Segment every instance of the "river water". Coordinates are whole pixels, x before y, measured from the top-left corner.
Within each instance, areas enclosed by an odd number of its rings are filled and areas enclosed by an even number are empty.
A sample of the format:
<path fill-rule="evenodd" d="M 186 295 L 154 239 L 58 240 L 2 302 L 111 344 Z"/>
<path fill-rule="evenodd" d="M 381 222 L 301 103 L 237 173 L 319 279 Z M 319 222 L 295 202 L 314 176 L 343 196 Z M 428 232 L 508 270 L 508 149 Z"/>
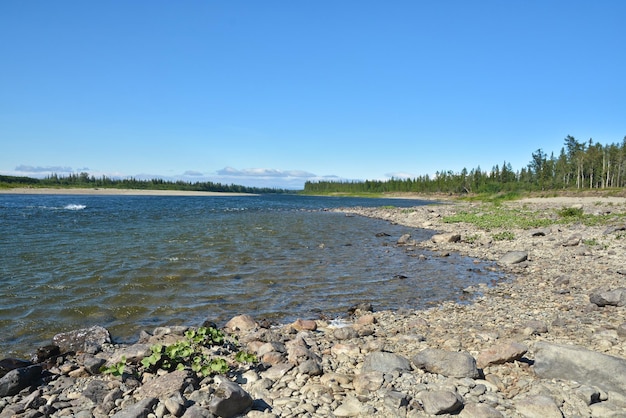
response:
<path fill-rule="evenodd" d="M 429 203 L 417 200 L 316 197 L 288 195 L 236 196 L 153 196 L 5 195 L 0 195 L 0 358 L 24 355 L 47 343 L 55 333 L 96 325 L 107 327 L 117 342 L 134 342 L 141 330 L 163 325 L 198 325 L 208 318 L 221 325 L 236 314 L 249 313 L 255 318 L 284 323 L 300 318 L 341 317 L 356 303 L 371 302 L 375 309 L 423 308 L 443 300 L 458 300 L 466 286 L 501 279 L 500 274 L 462 256 L 436 257 L 422 250 L 411 252 L 393 245 L 402 234 L 409 233 L 417 240 L 428 239 L 434 232 L 392 224 L 384 221 L 330 212 L 327 208 L 390 205 L 409 208 Z"/>

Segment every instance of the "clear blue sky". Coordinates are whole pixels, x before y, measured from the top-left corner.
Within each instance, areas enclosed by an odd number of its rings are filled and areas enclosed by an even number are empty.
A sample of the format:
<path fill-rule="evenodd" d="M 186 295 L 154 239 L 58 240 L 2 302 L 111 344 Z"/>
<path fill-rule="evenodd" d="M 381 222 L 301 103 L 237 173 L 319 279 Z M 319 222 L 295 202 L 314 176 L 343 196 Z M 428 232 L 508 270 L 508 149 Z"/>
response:
<path fill-rule="evenodd" d="M 208 1 L 1 1 L 0 8 L 0 174 L 36 176 L 85 171 L 97 176 L 179 179 L 301 189 L 306 179 L 381 179 L 432 174 L 439 170 L 488 169 L 507 160 L 516 171 L 526 166 L 535 150 L 558 154 L 567 135 L 604 144 L 619 143 L 626 134 L 626 0 L 377 1 L 358 0 Z"/>

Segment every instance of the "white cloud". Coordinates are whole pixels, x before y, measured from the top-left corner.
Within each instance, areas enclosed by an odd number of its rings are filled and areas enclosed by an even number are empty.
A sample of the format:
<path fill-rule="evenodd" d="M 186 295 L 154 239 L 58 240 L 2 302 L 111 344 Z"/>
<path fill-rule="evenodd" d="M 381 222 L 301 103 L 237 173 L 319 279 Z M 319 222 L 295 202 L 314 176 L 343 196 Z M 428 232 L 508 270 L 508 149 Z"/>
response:
<path fill-rule="evenodd" d="M 38 166 L 24 165 L 20 165 L 15 168 L 15 172 L 19 175 L 44 175 L 56 173 L 60 175 L 74 173 L 74 171 L 71 167 L 55 166 Z"/>
<path fill-rule="evenodd" d="M 217 174 L 221 176 L 246 177 L 287 178 L 293 177 L 294 178 L 312 178 L 317 176 L 315 174 L 300 170 L 283 170 L 264 168 L 251 168 L 239 170 L 231 167 L 226 167 L 217 171 Z"/>

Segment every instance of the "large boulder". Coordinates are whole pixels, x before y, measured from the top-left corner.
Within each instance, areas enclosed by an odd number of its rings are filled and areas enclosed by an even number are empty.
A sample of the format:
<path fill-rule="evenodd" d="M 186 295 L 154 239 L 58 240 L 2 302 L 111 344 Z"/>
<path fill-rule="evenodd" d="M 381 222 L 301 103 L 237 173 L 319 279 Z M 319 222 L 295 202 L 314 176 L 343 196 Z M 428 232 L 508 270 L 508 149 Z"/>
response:
<path fill-rule="evenodd" d="M 411 370 L 410 362 L 405 358 L 396 354 L 388 352 L 373 352 L 364 359 L 362 370 L 364 373 L 374 371 L 385 373 L 388 373 L 397 370 L 402 372 Z"/>
<path fill-rule="evenodd" d="M 579 346 L 554 344 L 546 342 L 537 342 L 535 346 L 535 354 L 534 371 L 539 377 L 549 379 L 560 379 L 569 380 L 592 386 L 596 386 L 606 391 L 612 391 L 626 394 L 626 359 L 612 356 L 589 350 Z"/>
<path fill-rule="evenodd" d="M 18 393 L 22 390 L 32 385 L 40 379 L 42 371 L 42 365 L 33 365 L 28 367 L 18 368 L 10 371 L 0 379 L 0 397 L 12 396 Z"/>
<path fill-rule="evenodd" d="M 464 377 L 475 378 L 479 376 L 479 372 L 476 365 L 476 361 L 468 352 L 455 352 L 432 348 L 428 348 L 413 356 L 412 360 L 416 367 L 423 369 L 431 373 L 439 374 L 450 377 L 462 378 Z"/>

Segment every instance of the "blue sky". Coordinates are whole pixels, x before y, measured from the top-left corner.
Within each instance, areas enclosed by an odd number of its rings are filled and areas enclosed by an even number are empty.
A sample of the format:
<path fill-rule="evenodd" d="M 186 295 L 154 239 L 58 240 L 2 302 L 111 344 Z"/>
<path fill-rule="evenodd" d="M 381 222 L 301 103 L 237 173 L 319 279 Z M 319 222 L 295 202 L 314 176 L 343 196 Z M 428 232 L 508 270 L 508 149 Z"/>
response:
<path fill-rule="evenodd" d="M 619 143 L 626 134 L 626 2 L 620 0 L 405 1 L 284 1 L 67 1 L 0 1 L 0 174 L 36 176 L 85 171 L 97 176 L 181 179 L 275 187 L 301 188 L 306 180 L 331 179 L 360 180 L 432 174 L 439 170 L 488 169 L 507 160 L 516 171 L 526 166 L 537 148 L 558 154 L 567 135 L 604 144 Z"/>

